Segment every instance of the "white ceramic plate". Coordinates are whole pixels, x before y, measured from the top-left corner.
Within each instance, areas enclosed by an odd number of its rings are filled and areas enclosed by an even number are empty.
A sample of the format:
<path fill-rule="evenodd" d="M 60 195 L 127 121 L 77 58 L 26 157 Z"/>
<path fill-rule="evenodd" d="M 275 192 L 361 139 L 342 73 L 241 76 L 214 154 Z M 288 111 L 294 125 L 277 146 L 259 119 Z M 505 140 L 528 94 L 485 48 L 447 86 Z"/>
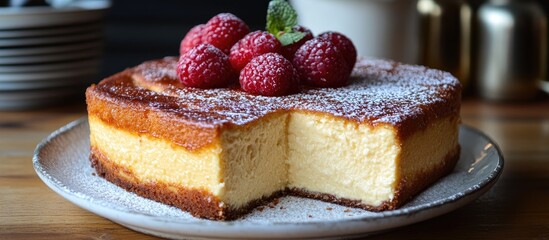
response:
<path fill-rule="evenodd" d="M 257 210 L 239 220 L 227 222 L 218 222 L 195 218 L 175 208 L 137 196 L 122 189 L 95 175 L 88 159 L 89 149 L 89 127 L 86 119 L 82 119 L 71 123 L 53 133 L 38 145 L 34 153 L 33 163 L 38 176 L 53 190 L 68 200 L 89 211 L 137 231 L 168 238 L 256 239 L 275 238 L 293 239 L 314 238 L 347 237 L 362 236 L 414 223 L 438 216 L 456 209 L 476 199 L 489 189 L 495 183 L 503 168 L 503 158 L 495 143 L 478 131 L 466 126 L 460 128 L 461 157 L 454 171 L 429 188 L 398 210 L 377 213 L 356 209 L 350 209 L 337 205 L 316 200 L 293 197 L 283 197 L 275 208 L 266 207 L 261 211 Z"/>
<path fill-rule="evenodd" d="M 95 57 L 101 54 L 101 52 L 99 48 L 95 49 L 89 49 L 81 51 L 77 51 L 55 54 L 35 55 L 27 56 L 5 57 L 0 57 L 0 65 L 28 64 L 43 63 L 63 61 L 90 58 Z"/>
<path fill-rule="evenodd" d="M 80 42 L 72 44 L 61 45 L 57 46 L 40 46 L 36 47 L 14 48 L 0 48 L 0 58 L 23 56 L 33 55 L 52 54 L 57 54 L 66 52 L 87 50 L 94 49 L 99 52 L 102 48 L 102 43 L 99 41 L 92 41 L 90 42 Z"/>
<path fill-rule="evenodd" d="M 10 73 L 25 73 L 23 74 L 34 72 L 39 72 L 58 71 L 62 70 L 83 69 L 91 69 L 89 68 L 97 69 L 100 63 L 99 59 L 87 59 L 85 60 L 73 60 L 65 62 L 53 63 L 28 64 L 24 65 L 12 65 L 4 66 L 0 65 L 0 75 Z"/>
<path fill-rule="evenodd" d="M 96 21 L 100 20 L 104 17 L 105 12 L 110 6 L 110 1 L 106 0 L 86 0 L 82 1 L 73 1 L 73 3 L 68 6 L 61 8 L 42 7 L 22 8 L 0 8 L 0 30 L 43 27 L 61 25 L 65 25 Z"/>
<path fill-rule="evenodd" d="M 19 38 L 38 37 L 56 35 L 63 35 L 79 33 L 90 32 L 102 32 L 101 24 L 95 22 L 89 23 L 76 25 L 62 26 L 58 26 L 43 28 L 18 29 L 12 30 L 0 30 L 0 39 L 15 38 Z"/>

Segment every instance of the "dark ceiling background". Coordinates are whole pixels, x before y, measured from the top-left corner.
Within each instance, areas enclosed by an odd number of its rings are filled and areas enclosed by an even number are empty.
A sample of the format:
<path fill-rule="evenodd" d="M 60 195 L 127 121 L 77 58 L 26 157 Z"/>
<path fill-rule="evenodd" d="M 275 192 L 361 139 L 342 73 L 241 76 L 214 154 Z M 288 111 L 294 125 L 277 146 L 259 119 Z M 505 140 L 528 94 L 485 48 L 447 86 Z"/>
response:
<path fill-rule="evenodd" d="M 189 29 L 195 25 L 206 22 L 215 15 L 222 12 L 230 12 L 244 20 L 253 30 L 264 29 L 268 0 L 208 0 L 192 1 L 170 0 L 140 1 L 122 0 L 116 0 L 107 14 L 105 25 L 105 43 L 103 67 L 98 80 L 144 61 L 169 56 L 178 55 L 179 43 Z"/>

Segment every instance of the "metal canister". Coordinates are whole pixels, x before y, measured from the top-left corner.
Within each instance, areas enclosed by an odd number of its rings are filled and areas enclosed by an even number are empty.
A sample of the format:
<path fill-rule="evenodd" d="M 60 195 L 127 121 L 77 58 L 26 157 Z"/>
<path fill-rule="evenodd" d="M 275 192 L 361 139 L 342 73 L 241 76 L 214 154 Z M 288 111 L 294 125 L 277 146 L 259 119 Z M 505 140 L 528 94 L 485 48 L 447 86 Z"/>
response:
<path fill-rule="evenodd" d="M 479 7 L 477 15 L 476 50 L 474 55 L 476 59 L 475 76 L 476 84 L 479 95 L 487 99 L 496 100 L 528 100 L 536 97 L 539 92 L 538 83 L 543 76 L 545 72 L 547 23 L 545 14 L 538 2 L 531 0 L 490 0 Z"/>
<path fill-rule="evenodd" d="M 470 77 L 470 59 L 471 21 L 472 13 L 471 8 L 465 0 L 418 0 L 417 4 L 417 8 L 420 18 L 420 42 L 421 50 L 420 56 L 422 64 L 433 68 L 440 69 L 450 72 L 460 80 L 463 85 L 467 84 Z"/>
<path fill-rule="evenodd" d="M 545 75 L 543 76 L 543 80 L 545 80 L 541 83 L 546 85 L 545 92 L 549 93 L 549 45 L 549 1 L 545 0 L 539 0 L 539 2 L 542 6 L 544 10 L 544 12 L 548 22 L 547 33 L 547 40 L 546 38 L 547 47 L 546 56 L 547 56 L 545 64 Z"/>

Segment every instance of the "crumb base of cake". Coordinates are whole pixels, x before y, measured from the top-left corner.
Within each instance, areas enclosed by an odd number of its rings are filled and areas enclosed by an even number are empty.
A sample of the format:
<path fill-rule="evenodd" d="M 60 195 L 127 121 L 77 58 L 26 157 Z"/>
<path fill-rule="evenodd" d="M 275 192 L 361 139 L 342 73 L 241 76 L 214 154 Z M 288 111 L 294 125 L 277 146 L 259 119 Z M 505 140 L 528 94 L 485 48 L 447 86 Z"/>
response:
<path fill-rule="evenodd" d="M 289 195 L 308 198 L 334 203 L 348 207 L 359 208 L 370 211 L 377 211 L 392 210 L 399 207 L 435 181 L 451 172 L 459 159 L 460 149 L 459 145 L 448 154 L 441 163 L 429 172 L 420 173 L 412 179 L 400 179 L 393 199 L 385 202 L 378 206 L 374 206 L 362 203 L 361 201 L 342 198 L 330 194 L 313 192 L 303 189 L 290 187 L 283 190 L 277 191 L 268 196 L 253 200 L 243 207 L 236 209 L 229 208 L 221 202 L 219 198 L 202 189 L 192 189 L 161 182 L 141 182 L 133 175 L 132 171 L 111 161 L 98 149 L 91 147 L 90 158 L 91 164 L 99 176 L 120 187 L 137 195 L 179 208 L 196 217 L 214 220 L 235 220 L 251 212 L 256 208 L 270 203 L 281 197 Z M 413 183 L 413 186 L 404 186 L 409 183 Z"/>

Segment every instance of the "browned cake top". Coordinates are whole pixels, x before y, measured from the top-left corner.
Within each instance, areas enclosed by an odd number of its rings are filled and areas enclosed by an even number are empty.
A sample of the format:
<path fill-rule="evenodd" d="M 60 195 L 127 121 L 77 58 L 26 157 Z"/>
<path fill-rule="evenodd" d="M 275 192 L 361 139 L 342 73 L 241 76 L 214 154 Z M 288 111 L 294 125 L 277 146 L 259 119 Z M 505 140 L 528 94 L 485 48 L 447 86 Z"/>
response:
<path fill-rule="evenodd" d="M 361 123 L 367 123 L 372 125 L 387 124 L 397 126 L 401 137 L 414 130 L 425 127 L 431 120 L 459 113 L 461 88 L 459 81 L 448 73 L 419 66 L 406 65 L 390 61 L 373 59 L 360 59 L 357 63 L 348 86 L 340 88 L 310 88 L 293 95 L 278 97 L 254 96 L 235 88 L 201 89 L 185 87 L 178 82 L 175 69 L 178 60 L 172 56 L 164 59 L 147 62 L 106 79 L 97 85 L 93 91 L 97 95 L 110 100 L 147 108 L 156 111 L 161 111 L 188 124 L 209 128 L 217 128 L 228 124 L 241 125 L 251 122 L 269 113 L 280 111 L 297 110 L 326 113 Z"/>

